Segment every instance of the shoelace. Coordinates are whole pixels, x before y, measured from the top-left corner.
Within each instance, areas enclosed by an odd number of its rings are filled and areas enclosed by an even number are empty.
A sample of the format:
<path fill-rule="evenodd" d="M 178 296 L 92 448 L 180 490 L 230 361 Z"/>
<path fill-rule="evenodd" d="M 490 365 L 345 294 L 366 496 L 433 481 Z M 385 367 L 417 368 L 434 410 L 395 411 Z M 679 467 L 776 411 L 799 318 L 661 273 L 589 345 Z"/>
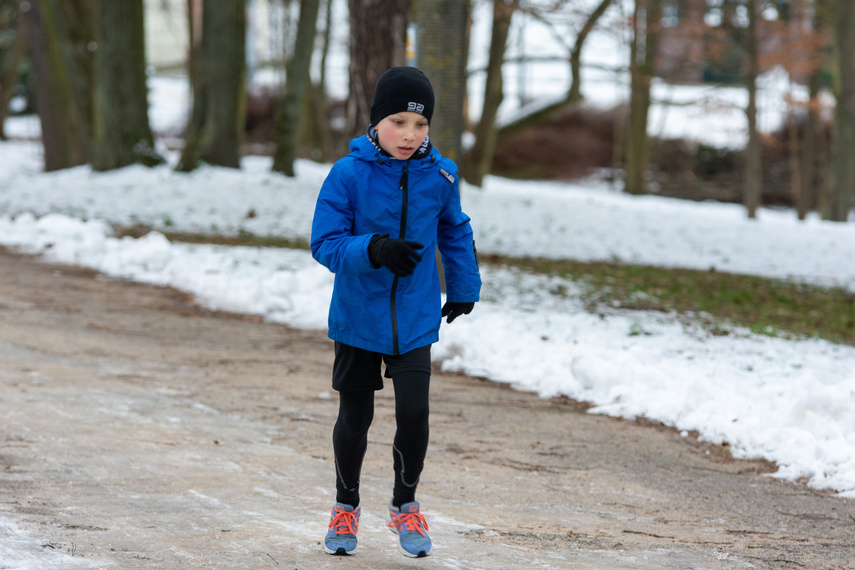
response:
<path fill-rule="evenodd" d="M 429 530 L 428 525 L 423 515 L 419 513 L 399 513 L 393 515 L 389 523 L 388 523 L 390 527 L 398 527 L 399 524 L 403 525 L 405 530 L 419 532 L 422 536 L 426 536 L 424 531 Z"/>
<path fill-rule="evenodd" d="M 334 515 L 329 525 L 329 529 L 334 531 L 335 534 L 356 534 L 358 530 L 358 511 L 346 511 L 338 506 Z"/>

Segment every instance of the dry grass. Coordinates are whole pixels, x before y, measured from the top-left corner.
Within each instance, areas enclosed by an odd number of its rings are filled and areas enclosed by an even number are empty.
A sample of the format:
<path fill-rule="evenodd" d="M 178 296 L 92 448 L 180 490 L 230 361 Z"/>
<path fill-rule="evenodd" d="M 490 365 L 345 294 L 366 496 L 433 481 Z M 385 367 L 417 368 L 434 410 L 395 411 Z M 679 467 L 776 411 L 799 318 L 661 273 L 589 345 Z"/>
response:
<path fill-rule="evenodd" d="M 558 275 L 583 284 L 586 291 L 584 298 L 590 310 L 594 311 L 601 306 L 616 307 L 632 310 L 650 310 L 673 311 L 697 320 L 715 334 L 727 334 L 730 326 L 746 327 L 754 332 L 771 336 L 820 338 L 839 343 L 855 346 L 855 294 L 841 288 L 830 288 L 752 276 L 710 271 L 675 269 L 613 263 L 587 263 L 562 260 L 492 258 L 483 261 L 509 265 L 540 273 Z"/>
<path fill-rule="evenodd" d="M 829 288 L 766 278 L 713 271 L 674 269 L 606 262 L 584 262 L 530 258 L 514 258 L 481 255 L 481 263 L 517 267 L 529 271 L 560 276 L 583 285 L 583 298 L 589 310 L 596 312 L 600 307 L 676 312 L 701 324 L 714 334 L 729 334 L 729 326 L 745 327 L 759 334 L 791 338 L 822 338 L 833 342 L 855 346 L 855 294 L 841 288 Z M 244 246 L 308 249 L 307 241 L 268 236 L 258 236 L 243 232 L 233 236 L 164 232 L 169 241 Z M 139 237 L 151 230 L 143 225 L 120 229 L 116 235 Z"/>

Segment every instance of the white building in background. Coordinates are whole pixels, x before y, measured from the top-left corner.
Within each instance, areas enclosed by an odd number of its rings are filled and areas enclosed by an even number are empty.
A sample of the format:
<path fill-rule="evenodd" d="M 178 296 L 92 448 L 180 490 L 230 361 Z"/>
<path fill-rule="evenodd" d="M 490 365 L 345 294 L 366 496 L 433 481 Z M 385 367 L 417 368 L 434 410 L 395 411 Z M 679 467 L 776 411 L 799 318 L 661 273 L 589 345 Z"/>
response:
<path fill-rule="evenodd" d="M 146 55 L 148 65 L 160 71 L 183 70 L 186 66 L 189 43 L 188 8 L 188 0 L 144 0 L 144 8 Z"/>
<path fill-rule="evenodd" d="M 193 2 L 195 14 L 200 14 L 201 0 L 144 0 L 146 56 L 148 65 L 161 72 L 185 72 L 189 46 L 189 4 Z M 284 4 L 281 0 L 247 0 L 247 60 L 249 77 L 264 62 L 280 59 L 283 51 L 283 40 L 289 20 Z M 193 23 L 195 31 L 201 29 L 201 20 Z"/>

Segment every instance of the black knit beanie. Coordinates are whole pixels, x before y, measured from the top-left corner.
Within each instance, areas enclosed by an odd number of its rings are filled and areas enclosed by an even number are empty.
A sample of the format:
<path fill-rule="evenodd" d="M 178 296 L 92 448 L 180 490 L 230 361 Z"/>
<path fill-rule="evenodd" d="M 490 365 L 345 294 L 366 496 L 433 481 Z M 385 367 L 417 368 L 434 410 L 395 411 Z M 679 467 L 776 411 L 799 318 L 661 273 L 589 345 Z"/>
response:
<path fill-rule="evenodd" d="M 428 79 L 423 72 L 414 67 L 393 67 L 382 74 L 377 83 L 370 112 L 371 123 L 375 126 L 386 117 L 393 114 L 406 111 L 418 113 L 425 117 L 430 124 L 434 106 L 434 95 L 432 87 Z"/>

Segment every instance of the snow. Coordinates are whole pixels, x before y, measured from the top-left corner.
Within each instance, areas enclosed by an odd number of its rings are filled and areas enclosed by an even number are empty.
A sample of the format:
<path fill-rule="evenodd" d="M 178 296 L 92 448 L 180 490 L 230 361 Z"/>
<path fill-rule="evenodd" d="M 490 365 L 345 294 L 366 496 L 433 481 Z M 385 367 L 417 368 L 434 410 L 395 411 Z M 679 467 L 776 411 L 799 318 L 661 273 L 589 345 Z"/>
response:
<path fill-rule="evenodd" d="M 668 313 L 611 310 L 595 315 L 584 310 L 574 282 L 483 265 L 484 291 L 473 313 L 443 327 L 433 354 L 443 367 L 489 378 L 546 396 L 563 395 L 594 404 L 591 413 L 655 419 L 711 442 L 728 442 L 736 458 L 766 458 L 780 465 L 776 476 L 855 496 L 855 348 L 812 339 L 784 340 L 739 330 L 717 337 Z M 324 329 L 334 277 L 304 250 L 172 244 L 157 230 L 139 239 L 112 237 L 112 227 L 141 224 L 163 231 L 263 235 L 308 239 L 315 198 L 330 166 L 299 160 L 295 179 L 272 173 L 268 157 L 246 156 L 240 170 L 205 167 L 189 174 L 173 172 L 176 156 L 166 151 L 170 163 L 153 169 L 135 166 L 101 174 L 84 166 L 53 173 L 43 173 L 38 119 L 18 116 L 5 122 L 9 140 L 0 144 L 0 243 L 51 261 L 89 266 L 109 275 L 188 290 L 209 308 L 261 315 L 268 320 L 309 329 Z M 461 185 L 462 203 L 473 222 L 479 253 L 624 262 L 750 274 L 855 290 L 855 225 L 824 222 L 814 216 L 800 223 L 791 211 L 761 209 L 757 220 L 747 220 L 742 206 L 687 202 L 653 196 L 630 197 L 602 183 L 520 182 L 488 176 L 483 190 Z M 650 133 L 738 148 L 745 142 L 744 90 L 656 85 Z M 584 92 L 590 104 L 610 106 L 626 98 L 627 88 L 618 71 L 624 51 L 618 34 L 593 34 L 584 53 Z M 527 96 L 561 96 L 570 84 L 567 66 L 548 62 L 538 66 L 506 66 L 508 91 L 500 116 L 507 118 Z M 175 136 L 187 115 L 189 96 L 186 79 L 152 76 L 150 83 L 151 124 L 157 133 Z M 761 81 L 761 129 L 779 127 L 786 111 L 785 95 L 804 100 L 803 90 L 790 84 L 780 70 L 773 70 Z M 509 55 L 563 53 L 551 33 L 532 20 L 514 30 Z M 470 70 L 482 67 L 490 19 L 482 14 L 475 22 Z M 483 74 L 473 73 L 470 104 L 476 118 Z M 330 70 L 342 87 L 345 67 L 339 63 Z"/>
<path fill-rule="evenodd" d="M 806 478 L 811 486 L 855 497 L 855 348 L 817 340 L 784 340 L 737 330 L 726 336 L 714 336 L 667 313 L 612 310 L 593 315 L 583 308 L 574 282 L 485 265 L 483 295 L 474 312 L 443 327 L 433 354 L 446 370 L 457 370 L 507 383 L 546 396 L 563 395 L 595 404 L 591 412 L 627 417 L 645 416 L 688 432 L 696 430 L 704 441 L 729 442 L 736 457 L 769 459 L 780 466 L 777 476 L 791 480 Z M 304 250 L 170 243 L 158 230 L 138 239 L 112 237 L 112 227 L 138 223 L 169 231 L 235 234 L 239 232 L 308 239 L 314 202 L 329 165 L 298 161 L 297 177 L 290 179 L 271 172 L 268 157 L 245 157 L 241 170 L 206 167 L 189 174 L 173 172 L 171 164 L 152 169 L 136 166 L 100 174 L 86 166 L 43 174 L 38 142 L 10 141 L 0 144 L 0 243 L 51 261 L 89 266 L 109 275 L 189 290 L 207 307 L 262 316 L 268 320 L 308 329 L 324 329 L 334 277 Z M 737 272 L 855 289 L 855 226 L 810 219 L 800 223 L 792 212 L 761 209 L 758 220 L 748 220 L 739 205 L 688 202 L 651 196 L 630 197 L 601 184 L 522 182 L 489 177 L 483 189 L 462 186 L 462 203 L 473 222 L 479 252 L 588 260 L 606 260 Z"/>
<path fill-rule="evenodd" d="M 485 377 L 548 397 L 562 395 L 594 404 L 591 413 L 658 420 L 705 441 L 730 444 L 734 457 L 769 459 L 780 467 L 774 476 L 855 498 L 855 348 L 813 339 L 785 340 L 737 329 L 718 337 L 671 314 L 610 309 L 591 315 L 580 302 L 578 286 L 563 279 L 482 265 L 484 289 L 474 312 L 443 326 L 433 356 L 445 369 Z M 244 157 L 240 171 L 206 166 L 190 174 L 173 172 L 177 156 L 168 153 L 170 164 L 151 169 L 136 166 L 99 174 L 85 166 L 54 173 L 43 173 L 38 119 L 20 116 L 6 121 L 6 134 L 14 139 L 0 143 L 0 244 L 56 262 L 89 266 L 108 275 L 187 290 L 209 308 L 259 315 L 270 321 L 308 329 L 324 330 L 334 277 L 304 250 L 173 244 L 156 230 L 139 239 L 113 237 L 113 227 L 141 224 L 163 231 L 263 235 L 308 239 L 315 198 L 329 166 L 299 160 L 295 179 L 272 173 L 268 157 Z M 488 176 L 483 190 L 462 185 L 462 204 L 472 219 L 479 252 L 594 261 L 603 260 L 742 273 L 855 290 L 855 225 L 823 222 L 814 216 L 800 223 L 790 211 L 760 209 L 758 220 L 748 220 L 741 206 L 625 195 L 600 182 L 570 184 L 514 181 Z M 674 87 L 655 83 L 652 94 L 659 103 L 651 113 L 651 134 L 687 138 L 723 147 L 740 148 L 745 139 L 744 90 Z M 616 74 L 619 37 L 597 36 L 586 51 L 585 96 L 592 105 L 612 106 L 626 96 L 627 87 Z M 525 98 L 524 87 L 537 85 L 539 94 L 562 96 L 569 82 L 566 66 L 553 63 L 528 68 L 507 66 L 509 91 L 500 116 L 506 120 Z M 190 91 L 182 78 L 152 77 L 150 99 L 154 131 L 175 136 L 186 117 Z M 761 127 L 768 131 L 782 124 L 784 92 L 800 100 L 806 95 L 775 70 L 761 84 Z M 4 537 L 0 559 L 33 568 L 44 561 L 26 554 L 33 541 L 9 519 L 3 519 Z M 525 27 L 526 42 L 511 43 L 518 53 L 562 53 L 549 44 L 549 36 L 532 21 Z M 477 118 L 482 77 L 475 73 L 470 85 L 473 116 Z M 472 37 L 483 43 L 485 19 L 479 17 Z M 66 566 L 78 559 L 61 555 Z M 475 49 L 471 69 L 479 65 Z"/>

